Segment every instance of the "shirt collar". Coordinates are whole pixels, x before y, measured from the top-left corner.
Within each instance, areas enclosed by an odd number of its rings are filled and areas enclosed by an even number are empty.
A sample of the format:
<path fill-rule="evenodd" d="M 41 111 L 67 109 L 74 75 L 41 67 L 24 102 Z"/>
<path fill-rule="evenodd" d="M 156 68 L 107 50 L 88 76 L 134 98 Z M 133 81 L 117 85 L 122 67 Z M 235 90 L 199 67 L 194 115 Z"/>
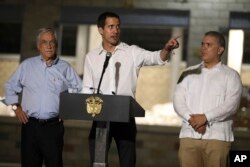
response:
<path fill-rule="evenodd" d="M 58 63 L 59 59 L 58 55 L 52 62 L 50 65 L 46 65 L 49 67 L 50 67 Z M 40 56 L 40 60 L 43 62 L 45 62 L 43 57 L 42 56 L 41 54 Z"/>
<path fill-rule="evenodd" d="M 202 63 L 200 65 L 201 69 L 211 70 L 215 69 L 219 69 L 221 67 L 222 63 L 221 61 L 219 62 L 214 66 L 210 69 L 205 68 L 204 63 L 204 61 L 202 61 Z"/>
<path fill-rule="evenodd" d="M 124 46 L 122 42 L 118 42 L 120 43 L 117 45 L 112 53 L 112 55 L 115 54 L 116 51 L 119 50 L 124 50 Z M 103 52 L 106 53 L 108 52 L 102 47 L 104 46 L 100 45 L 98 53 L 99 53 L 100 56 Z"/>

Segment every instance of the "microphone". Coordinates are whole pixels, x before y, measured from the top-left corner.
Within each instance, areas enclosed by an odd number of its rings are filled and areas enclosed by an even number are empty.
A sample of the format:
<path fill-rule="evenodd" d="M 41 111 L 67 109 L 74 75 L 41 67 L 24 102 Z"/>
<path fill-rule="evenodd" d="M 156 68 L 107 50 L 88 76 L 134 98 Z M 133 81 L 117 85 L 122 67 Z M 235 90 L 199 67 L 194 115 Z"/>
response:
<path fill-rule="evenodd" d="M 106 53 L 106 57 L 103 67 L 104 71 L 104 73 L 108 65 L 109 61 L 110 58 L 112 54 L 110 53 L 112 52 L 108 52 Z"/>
<path fill-rule="evenodd" d="M 109 62 L 109 60 L 112 55 L 112 53 L 111 52 L 107 52 L 106 54 L 106 58 L 104 63 L 103 66 L 101 77 L 99 82 L 97 90 L 97 94 L 101 94 L 98 92 L 100 92 L 100 88 L 103 77 L 104 74 Z"/>

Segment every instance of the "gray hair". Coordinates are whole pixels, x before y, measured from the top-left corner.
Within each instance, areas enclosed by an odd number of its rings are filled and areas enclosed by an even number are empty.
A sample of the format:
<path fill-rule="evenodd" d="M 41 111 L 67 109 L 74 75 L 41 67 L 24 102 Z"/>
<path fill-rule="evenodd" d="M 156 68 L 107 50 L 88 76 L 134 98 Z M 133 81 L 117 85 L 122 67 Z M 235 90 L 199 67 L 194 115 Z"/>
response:
<path fill-rule="evenodd" d="M 38 31 L 37 40 L 37 44 L 39 44 L 39 40 L 40 40 L 42 34 L 45 33 L 49 32 L 53 34 L 54 35 L 56 40 L 56 45 L 57 43 L 57 35 L 56 31 L 52 28 L 40 28 Z"/>

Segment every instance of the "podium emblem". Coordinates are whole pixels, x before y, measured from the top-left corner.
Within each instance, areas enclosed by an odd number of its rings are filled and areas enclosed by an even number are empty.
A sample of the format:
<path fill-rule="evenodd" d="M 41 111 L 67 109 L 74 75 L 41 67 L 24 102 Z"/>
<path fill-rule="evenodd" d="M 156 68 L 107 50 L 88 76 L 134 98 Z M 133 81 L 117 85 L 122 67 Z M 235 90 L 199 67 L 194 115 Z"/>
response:
<path fill-rule="evenodd" d="M 91 96 L 87 98 L 86 101 L 86 107 L 88 114 L 91 114 L 93 118 L 94 116 L 95 118 L 95 115 L 99 114 L 101 111 L 103 103 L 103 101 L 100 97 L 96 96 Z"/>

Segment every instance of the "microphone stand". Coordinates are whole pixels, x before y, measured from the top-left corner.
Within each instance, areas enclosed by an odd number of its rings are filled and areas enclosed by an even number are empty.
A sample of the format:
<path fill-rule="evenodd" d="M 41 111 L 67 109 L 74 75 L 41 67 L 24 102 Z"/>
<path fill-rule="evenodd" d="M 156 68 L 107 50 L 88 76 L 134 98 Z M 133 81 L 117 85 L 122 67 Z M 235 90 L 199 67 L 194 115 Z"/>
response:
<path fill-rule="evenodd" d="M 100 80 L 98 86 L 97 90 L 97 94 L 100 94 L 100 88 L 103 77 L 103 76 L 108 65 L 109 60 L 112 54 L 109 52 L 107 52 L 105 62 L 104 63 L 102 72 Z"/>
<path fill-rule="evenodd" d="M 110 126 L 110 122 L 102 121 L 97 121 L 96 123 L 95 146 L 95 154 L 94 158 L 93 167 L 108 167 L 108 142 L 107 144 L 108 139 Z M 97 90 L 97 94 L 100 94 L 100 88 L 103 77 L 103 76 L 108 65 L 109 60 L 112 54 L 109 52 L 107 52 L 105 61 L 103 67 L 102 73 L 101 76 L 98 86 Z"/>

